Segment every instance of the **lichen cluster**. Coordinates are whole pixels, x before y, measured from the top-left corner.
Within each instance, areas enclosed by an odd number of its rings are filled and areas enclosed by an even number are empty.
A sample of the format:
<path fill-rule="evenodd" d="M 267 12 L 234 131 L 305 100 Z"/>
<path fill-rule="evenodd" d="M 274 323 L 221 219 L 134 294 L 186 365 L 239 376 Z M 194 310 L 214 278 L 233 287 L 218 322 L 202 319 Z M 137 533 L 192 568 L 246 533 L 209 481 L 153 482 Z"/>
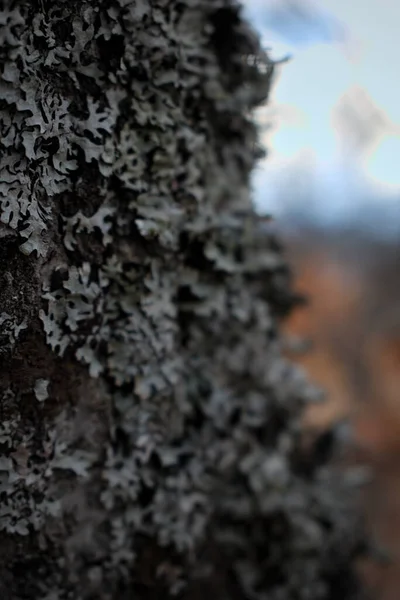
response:
<path fill-rule="evenodd" d="M 192 598 L 211 591 L 219 600 L 235 598 L 264 600 L 354 598 L 351 561 L 360 543 L 350 500 L 352 485 L 341 475 L 300 455 L 300 421 L 304 404 L 312 398 L 312 390 L 302 373 L 283 358 L 277 323 L 294 302 L 286 265 L 277 242 L 253 212 L 248 178 L 260 152 L 252 111 L 267 95 L 274 68 L 233 0 L 2 0 L 0 16 L 0 196 L 2 228 L 0 232 L 2 363 L 12 374 L 1 378 L 0 528 L 3 536 L 0 592 L 5 599 L 70 600 L 179 597 Z"/>

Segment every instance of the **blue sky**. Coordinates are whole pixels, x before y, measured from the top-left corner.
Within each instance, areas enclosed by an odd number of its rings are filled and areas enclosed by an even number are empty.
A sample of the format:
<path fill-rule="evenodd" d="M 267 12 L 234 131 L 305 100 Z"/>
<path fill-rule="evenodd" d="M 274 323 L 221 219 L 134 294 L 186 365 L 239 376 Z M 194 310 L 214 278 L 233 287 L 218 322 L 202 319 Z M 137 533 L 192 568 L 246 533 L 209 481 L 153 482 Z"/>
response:
<path fill-rule="evenodd" d="M 296 165 L 297 171 L 302 168 L 315 174 L 317 184 L 327 185 L 331 191 L 334 180 L 337 193 L 332 193 L 326 210 L 336 213 L 346 209 L 347 203 L 343 199 L 343 189 L 349 196 L 352 186 L 378 186 L 388 191 L 388 200 L 395 198 L 393 192 L 400 191 L 400 86 L 399 78 L 400 42 L 400 0 L 301 0 L 300 4 L 310 6 L 309 18 L 271 18 L 284 8 L 288 0 L 242 0 L 248 15 L 260 32 L 264 46 L 269 47 L 273 58 L 278 58 L 290 51 L 293 59 L 281 67 L 264 118 L 269 119 L 269 111 L 278 110 L 282 114 L 265 138 L 265 142 L 270 150 L 268 160 L 260 166 L 255 176 L 256 200 L 261 209 L 268 209 L 273 202 L 274 190 L 283 174 L 282 167 Z M 343 155 L 332 119 L 333 109 L 343 94 L 355 85 L 364 89 L 375 104 L 384 111 L 388 125 L 379 142 L 363 160 Z"/>

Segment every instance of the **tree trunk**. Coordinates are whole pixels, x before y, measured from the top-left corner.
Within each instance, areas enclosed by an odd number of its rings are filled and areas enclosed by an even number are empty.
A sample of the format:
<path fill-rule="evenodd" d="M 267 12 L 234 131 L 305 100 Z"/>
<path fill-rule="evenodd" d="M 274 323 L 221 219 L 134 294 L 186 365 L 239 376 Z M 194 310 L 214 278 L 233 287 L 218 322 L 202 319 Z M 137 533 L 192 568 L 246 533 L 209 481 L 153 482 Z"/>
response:
<path fill-rule="evenodd" d="M 352 485 L 312 455 L 302 456 L 299 429 L 302 408 L 312 392 L 304 377 L 282 357 L 277 322 L 294 304 L 288 271 L 278 243 L 253 212 L 248 179 L 259 152 L 252 111 L 267 95 L 273 68 L 232 0 L 5 0 L 1 1 L 0 162 L 1 241 L 0 246 L 1 404 L 0 594 L 6 600 L 119 600 L 179 597 L 193 600 L 210 593 L 219 600 L 343 599 L 355 597 L 357 587 L 351 562 L 360 545 L 351 501 Z"/>

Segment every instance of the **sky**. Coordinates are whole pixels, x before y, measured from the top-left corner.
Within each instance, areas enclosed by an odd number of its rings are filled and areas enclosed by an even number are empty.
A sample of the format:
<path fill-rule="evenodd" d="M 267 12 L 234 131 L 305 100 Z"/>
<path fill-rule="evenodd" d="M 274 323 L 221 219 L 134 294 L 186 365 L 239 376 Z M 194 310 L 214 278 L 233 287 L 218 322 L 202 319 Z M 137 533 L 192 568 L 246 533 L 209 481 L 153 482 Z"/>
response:
<path fill-rule="evenodd" d="M 276 59 L 291 53 L 292 59 L 280 67 L 270 98 L 269 107 L 259 111 L 259 119 L 270 123 L 272 113 L 279 115 L 272 118 L 273 127 L 263 138 L 269 150 L 268 161 L 259 165 L 254 176 L 255 197 L 260 210 L 279 209 L 276 191 L 289 165 L 298 173 L 311 172 L 316 184 L 326 188 L 330 199 L 324 203 L 327 217 L 338 215 L 349 208 L 348 198 L 352 189 L 376 188 L 387 192 L 388 201 L 397 202 L 397 193 L 400 189 L 400 84 L 399 78 L 400 42 L 400 0 L 243 0 L 247 15 L 260 32 L 264 47 L 269 48 L 272 58 Z M 376 144 L 363 156 L 348 155 L 340 144 L 334 120 L 334 108 L 346 91 L 357 87 L 365 91 L 375 105 L 383 111 L 386 123 Z M 302 18 L 287 10 L 288 5 L 297 3 L 308 7 L 308 15 Z"/>

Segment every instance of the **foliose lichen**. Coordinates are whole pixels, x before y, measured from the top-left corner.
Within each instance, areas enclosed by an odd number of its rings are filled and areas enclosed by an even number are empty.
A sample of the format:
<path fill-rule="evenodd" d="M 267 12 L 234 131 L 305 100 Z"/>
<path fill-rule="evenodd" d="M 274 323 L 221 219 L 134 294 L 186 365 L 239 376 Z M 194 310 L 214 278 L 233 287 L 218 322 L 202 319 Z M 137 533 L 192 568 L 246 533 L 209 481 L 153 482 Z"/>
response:
<path fill-rule="evenodd" d="M 303 467 L 300 448 L 300 424 L 303 406 L 313 396 L 304 374 L 283 358 L 278 323 L 294 304 L 288 270 L 279 245 L 253 212 L 248 178 L 260 152 L 253 111 L 267 96 L 274 68 L 233 0 L 3 0 L 0 13 L 0 218 L 8 241 L 7 254 L 0 257 L 2 270 L 24 275 L 10 283 L 26 300 L 10 309 L 9 292 L 0 293 L 5 362 L 13 375 L 1 381 L 1 492 L 0 529 L 5 533 L 1 589 L 4 598 L 60 599 L 194 597 L 200 589 L 220 597 L 264 600 L 353 598 L 351 560 L 361 546 L 351 501 L 353 482 L 324 465 Z"/>

